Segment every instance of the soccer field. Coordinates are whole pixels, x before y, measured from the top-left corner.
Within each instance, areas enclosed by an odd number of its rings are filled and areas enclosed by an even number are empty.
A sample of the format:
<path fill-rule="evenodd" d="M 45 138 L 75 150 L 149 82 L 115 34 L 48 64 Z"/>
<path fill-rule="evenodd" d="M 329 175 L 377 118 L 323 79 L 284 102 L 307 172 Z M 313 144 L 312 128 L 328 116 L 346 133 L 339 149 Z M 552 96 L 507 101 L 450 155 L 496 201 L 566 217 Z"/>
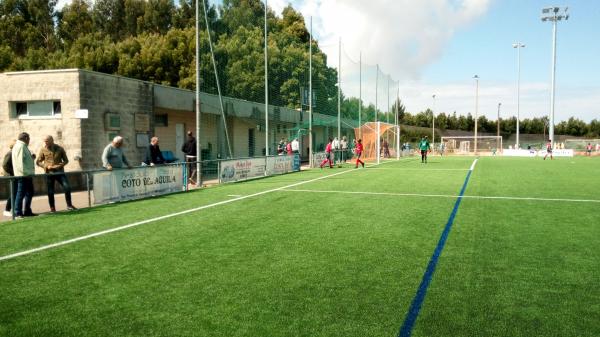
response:
<path fill-rule="evenodd" d="M 467 157 L 431 157 L 428 164 L 421 164 L 420 158 L 408 158 L 359 169 L 350 167 L 308 171 L 160 197 L 0 224 L 0 336 L 421 336 L 600 336 L 600 157 L 559 158 L 551 161 L 537 158 Z"/>

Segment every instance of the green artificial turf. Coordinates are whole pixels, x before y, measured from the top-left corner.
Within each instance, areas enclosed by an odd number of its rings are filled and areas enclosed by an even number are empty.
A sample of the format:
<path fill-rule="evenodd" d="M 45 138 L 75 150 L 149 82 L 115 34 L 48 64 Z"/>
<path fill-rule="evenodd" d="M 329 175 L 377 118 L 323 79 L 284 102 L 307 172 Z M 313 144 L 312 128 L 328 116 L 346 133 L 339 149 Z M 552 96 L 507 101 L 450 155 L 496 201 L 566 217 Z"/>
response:
<path fill-rule="evenodd" d="M 447 221 L 474 158 L 432 157 L 426 166 L 414 157 L 365 169 L 342 168 L 315 170 L 139 201 L 107 205 L 77 212 L 14 222 L 0 225 L 0 256 L 166 214 L 302 182 L 296 186 L 134 227 L 94 238 L 0 262 L 0 336 L 396 336 Z M 418 336 L 589 336 L 598 335 L 599 300 L 598 283 L 599 204 L 547 202 L 465 198 L 462 203 L 412 335 Z M 570 158 L 544 162 L 535 159 L 480 158 L 465 194 L 472 195 L 597 199 L 598 180 L 583 178 L 598 172 L 600 161 L 587 158 Z M 542 176 L 550 174 L 557 183 L 550 188 Z"/>

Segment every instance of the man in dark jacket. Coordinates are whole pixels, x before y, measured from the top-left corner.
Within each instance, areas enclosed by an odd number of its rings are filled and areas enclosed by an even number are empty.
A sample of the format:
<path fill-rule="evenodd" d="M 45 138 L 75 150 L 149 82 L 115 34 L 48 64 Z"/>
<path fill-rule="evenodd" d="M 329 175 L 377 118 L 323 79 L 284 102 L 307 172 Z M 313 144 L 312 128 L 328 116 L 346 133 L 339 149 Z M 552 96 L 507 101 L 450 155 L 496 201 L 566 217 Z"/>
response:
<path fill-rule="evenodd" d="M 7 176 L 14 176 L 14 172 L 12 162 L 12 149 L 16 141 L 17 140 L 12 140 L 9 146 L 9 151 L 5 155 L 3 159 L 2 167 L 4 171 Z M 14 200 L 16 193 L 16 185 L 14 179 L 10 181 L 12 189 L 12 198 L 10 194 L 6 203 L 5 209 L 3 213 L 4 216 L 12 216 L 11 208 L 12 204 L 11 199 Z"/>
<path fill-rule="evenodd" d="M 158 165 L 166 163 L 166 161 L 163 156 L 159 147 L 159 141 L 158 137 L 152 137 L 150 144 L 147 148 L 145 156 L 144 163 L 151 166 Z"/>
<path fill-rule="evenodd" d="M 193 136 L 192 131 L 187 131 L 187 141 L 182 145 L 181 151 L 185 154 L 186 162 L 188 162 L 188 176 L 191 183 L 195 184 L 194 178 L 196 171 L 196 165 L 192 163 L 194 163 L 197 161 L 196 140 Z"/>

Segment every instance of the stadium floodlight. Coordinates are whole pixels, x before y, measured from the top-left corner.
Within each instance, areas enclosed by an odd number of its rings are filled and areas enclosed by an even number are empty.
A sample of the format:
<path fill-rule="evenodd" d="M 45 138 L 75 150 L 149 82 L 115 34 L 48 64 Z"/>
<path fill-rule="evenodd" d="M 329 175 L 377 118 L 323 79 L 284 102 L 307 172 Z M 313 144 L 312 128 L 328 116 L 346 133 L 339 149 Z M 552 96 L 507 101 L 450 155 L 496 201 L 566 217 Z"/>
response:
<path fill-rule="evenodd" d="M 474 153 L 477 154 L 477 142 L 478 138 L 477 138 L 478 118 L 478 102 L 479 82 L 479 76 L 474 74 L 473 78 L 476 82 L 476 87 L 475 108 L 475 118 L 474 139 Z"/>
<path fill-rule="evenodd" d="M 498 105 L 497 122 L 497 135 L 499 138 L 500 134 L 500 108 L 502 103 L 499 102 Z"/>
<path fill-rule="evenodd" d="M 518 70 L 517 75 L 517 107 L 516 134 L 516 138 L 515 149 L 520 148 L 520 137 L 519 139 L 520 133 L 520 74 L 521 70 L 520 57 L 520 49 L 526 46 L 520 42 L 512 44 L 513 48 L 517 48 L 517 66 Z"/>
<path fill-rule="evenodd" d="M 554 145 L 554 121 L 555 99 L 555 86 L 556 64 L 556 55 L 557 33 L 557 22 L 563 20 L 569 20 L 568 7 L 560 8 L 562 7 L 547 7 L 542 9 L 542 15 L 541 19 L 543 22 L 550 21 L 553 23 L 553 40 L 552 63 L 551 95 L 551 107 L 549 127 L 549 137 L 552 148 Z"/>

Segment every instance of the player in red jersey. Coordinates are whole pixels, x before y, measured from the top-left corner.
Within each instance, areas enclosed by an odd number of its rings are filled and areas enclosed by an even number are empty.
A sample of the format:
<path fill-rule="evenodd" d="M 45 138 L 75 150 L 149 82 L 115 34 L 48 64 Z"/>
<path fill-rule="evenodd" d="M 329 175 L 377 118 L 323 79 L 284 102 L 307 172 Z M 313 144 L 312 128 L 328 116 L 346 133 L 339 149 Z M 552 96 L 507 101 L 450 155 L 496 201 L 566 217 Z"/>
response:
<path fill-rule="evenodd" d="M 320 167 L 321 169 L 328 161 L 330 169 L 331 168 L 333 168 L 331 157 L 332 155 L 332 140 L 330 137 L 327 145 L 326 146 L 325 153 L 326 151 L 326 158 L 321 162 Z"/>
<path fill-rule="evenodd" d="M 552 149 L 552 144 L 551 140 L 548 140 L 548 143 L 546 144 L 547 150 L 546 150 L 547 152 L 543 159 L 545 160 L 548 155 L 550 155 L 551 160 L 553 160 Z"/>
<path fill-rule="evenodd" d="M 355 169 L 356 168 L 358 168 L 358 164 L 361 163 L 361 164 L 364 169 L 364 162 L 360 160 L 361 156 L 363 152 L 363 148 L 362 139 L 359 139 L 356 145 L 355 152 L 356 156 L 357 156 Z"/>
<path fill-rule="evenodd" d="M 592 151 L 593 147 L 592 147 L 591 143 L 588 143 L 586 147 L 586 154 L 587 156 L 591 156 Z"/>

